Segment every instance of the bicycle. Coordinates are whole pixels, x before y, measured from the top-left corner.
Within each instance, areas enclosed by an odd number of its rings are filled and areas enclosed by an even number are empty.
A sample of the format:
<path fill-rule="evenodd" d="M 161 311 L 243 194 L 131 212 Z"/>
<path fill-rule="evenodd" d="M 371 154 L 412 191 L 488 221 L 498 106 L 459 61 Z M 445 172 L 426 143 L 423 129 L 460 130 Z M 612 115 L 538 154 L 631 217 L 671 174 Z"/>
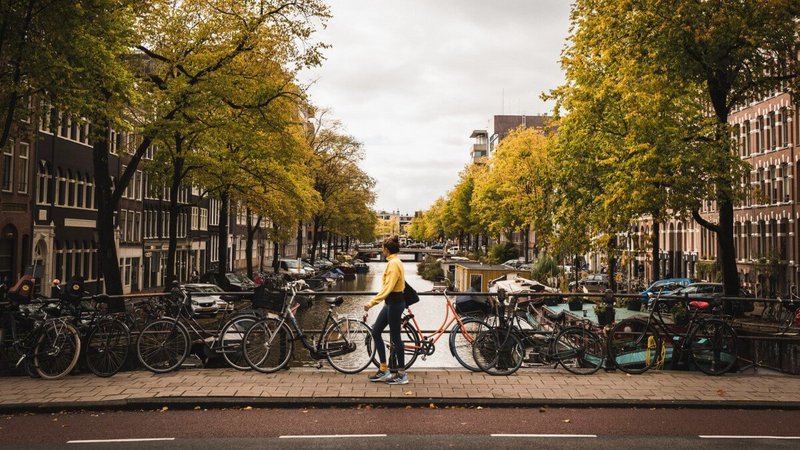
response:
<path fill-rule="evenodd" d="M 496 304 L 496 324 L 477 336 L 472 350 L 476 363 L 482 371 L 492 375 L 511 375 L 520 368 L 528 352 L 542 364 L 556 366 L 560 364 L 569 372 L 582 375 L 595 373 L 602 367 L 604 356 L 602 341 L 600 337 L 586 326 L 563 326 L 566 320 L 564 312 L 558 315 L 544 314 L 553 324 L 549 329 L 543 324 L 542 315 L 531 302 L 523 315 L 519 313 L 517 297 L 513 296 L 507 308 L 505 302 L 505 292 L 499 292 Z"/>
<path fill-rule="evenodd" d="M 23 366 L 29 375 L 51 380 L 60 378 L 71 372 L 77 363 L 80 354 L 81 342 L 80 334 L 64 315 L 61 303 L 47 299 L 40 301 L 32 301 L 33 279 L 27 275 L 20 279 L 16 285 L 6 291 L 6 285 L 0 285 L 1 298 L 0 309 L 3 319 L 3 330 L 10 329 L 10 336 L 4 330 L 0 335 L 0 341 L 5 349 L 12 349 L 17 359 L 14 367 Z"/>
<path fill-rule="evenodd" d="M 118 298 L 112 299 L 106 294 L 92 294 L 84 291 L 84 281 L 82 277 L 75 277 L 69 282 L 67 287 L 62 287 L 58 280 L 54 280 L 55 290 L 62 302 L 69 311 L 67 315 L 71 320 L 73 325 L 81 334 L 84 345 L 81 350 L 84 365 L 95 375 L 101 377 L 109 377 L 119 372 L 124 366 L 129 355 L 131 335 L 130 330 L 125 321 L 117 318 L 125 314 L 124 300 Z"/>
<path fill-rule="evenodd" d="M 438 329 L 426 336 L 417 322 L 414 314 L 410 307 L 406 309 L 406 314 L 401 318 L 402 330 L 402 338 L 405 356 L 405 369 L 410 368 L 421 354 L 423 360 L 435 353 L 435 344 L 444 334 L 449 332 L 449 348 L 451 353 L 461 366 L 471 371 L 476 372 L 480 371 L 474 361 L 472 354 L 472 347 L 476 335 L 490 326 L 476 316 L 461 317 L 456 310 L 455 304 L 445 288 L 442 293 L 445 298 L 445 316 Z M 373 364 L 378 366 L 378 361 L 374 359 Z M 387 339 L 387 348 L 391 347 Z"/>
<path fill-rule="evenodd" d="M 777 325 L 780 334 L 786 334 L 793 327 L 795 328 L 800 327 L 800 314 L 798 311 L 800 308 L 800 296 L 797 295 L 796 286 L 792 286 L 790 290 L 788 299 L 783 299 L 779 297 L 775 301 L 767 302 L 761 314 L 762 321 L 773 323 Z"/>
<path fill-rule="evenodd" d="M 631 318 L 620 321 L 610 331 L 608 337 L 608 350 L 609 358 L 615 366 L 624 372 L 632 374 L 641 374 L 655 366 L 664 364 L 667 359 L 667 349 L 664 341 L 669 342 L 673 348 L 671 356 L 673 366 L 677 366 L 687 354 L 689 360 L 704 373 L 710 375 L 720 375 L 730 370 L 737 361 L 736 345 L 737 337 L 727 318 L 721 314 L 722 308 L 720 299 L 709 301 L 691 301 L 687 304 L 692 310 L 684 333 L 676 332 L 677 327 L 669 325 L 663 320 L 659 307 L 654 307 L 650 312 L 647 319 Z M 659 297 L 654 300 L 659 304 L 675 301 Z M 711 315 L 705 314 L 710 311 Z"/>
<path fill-rule="evenodd" d="M 249 370 L 250 366 L 246 363 L 242 351 L 242 339 L 246 330 L 261 317 L 254 312 L 236 313 L 228 320 L 229 313 L 227 309 L 217 321 L 219 327 L 214 331 L 208 331 L 193 316 L 191 306 L 191 295 L 182 296 L 175 285 L 168 300 L 167 315 L 146 324 L 140 332 L 136 342 L 136 351 L 138 359 L 143 366 L 154 373 L 165 373 L 178 369 L 188 356 L 191 346 L 194 342 L 200 342 L 208 346 L 209 353 L 220 354 L 231 367 L 240 370 Z M 197 341 L 190 339 L 190 328 L 193 336 L 200 337 Z"/>
<path fill-rule="evenodd" d="M 299 341 L 321 368 L 322 360 L 326 359 L 335 370 L 348 374 L 359 373 L 370 364 L 376 350 L 372 342 L 371 329 L 363 320 L 347 317 L 334 318 L 333 310 L 344 302 L 343 297 L 324 298 L 329 308 L 318 340 L 313 337 L 309 337 L 299 324 L 295 314 L 300 305 L 297 303 L 298 293 L 305 283 L 300 280 L 287 283 L 286 291 L 272 293 L 273 304 L 270 309 L 280 313 L 279 317 L 266 317 L 254 323 L 246 332 L 243 339 L 243 355 L 250 367 L 262 373 L 271 373 L 286 367 L 293 354 L 295 340 Z"/>

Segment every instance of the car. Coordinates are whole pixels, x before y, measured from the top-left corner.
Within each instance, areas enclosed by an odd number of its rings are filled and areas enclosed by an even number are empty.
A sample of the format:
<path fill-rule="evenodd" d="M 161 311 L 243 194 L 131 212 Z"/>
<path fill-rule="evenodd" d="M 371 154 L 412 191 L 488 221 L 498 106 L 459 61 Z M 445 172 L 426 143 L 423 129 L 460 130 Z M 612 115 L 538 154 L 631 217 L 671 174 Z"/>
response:
<path fill-rule="evenodd" d="M 582 290 L 588 292 L 603 292 L 610 287 L 608 274 L 591 274 L 577 282 L 577 290 Z M 574 290 L 576 286 L 575 281 L 571 281 L 569 285 L 570 290 Z"/>
<path fill-rule="evenodd" d="M 502 264 L 515 268 L 517 268 L 522 265 L 526 263 L 524 257 L 519 257 L 519 258 L 507 260 Z"/>
<path fill-rule="evenodd" d="M 440 250 L 444 248 L 444 244 L 440 243 L 436 243 L 430 246 L 430 248 L 434 250 Z"/>
<path fill-rule="evenodd" d="M 238 275 L 234 273 L 229 272 L 222 275 L 216 272 L 208 272 L 200 277 L 200 282 L 203 283 L 213 284 L 221 288 L 225 292 L 252 292 L 255 287 L 255 283 L 247 277 Z"/>
<path fill-rule="evenodd" d="M 689 278 L 669 278 L 667 279 L 657 280 L 639 294 L 643 305 L 648 305 L 650 297 L 654 296 L 670 294 L 677 289 L 683 288 L 693 282 L 693 280 Z"/>
<path fill-rule="evenodd" d="M 193 315 L 200 316 L 214 315 L 221 311 L 233 309 L 233 305 L 224 299 L 224 297 L 221 293 L 225 292 L 217 285 L 205 283 L 192 283 L 178 286 L 184 298 L 189 293 L 220 293 L 219 295 L 192 295 L 190 304 Z"/>
<path fill-rule="evenodd" d="M 279 261 L 279 272 L 290 276 L 296 279 L 302 278 L 313 275 L 313 269 L 311 272 L 307 271 L 303 264 L 300 260 L 296 259 L 281 258 Z"/>
<path fill-rule="evenodd" d="M 675 290 L 670 293 L 671 296 L 679 296 L 687 298 L 689 300 L 705 300 L 718 298 L 724 296 L 724 286 L 722 283 L 702 282 L 696 282 Z M 745 302 L 739 301 L 737 302 L 731 302 L 730 311 L 726 311 L 735 315 L 741 315 L 745 312 L 752 312 L 754 308 L 753 302 Z M 744 288 L 740 288 L 738 295 L 740 297 L 752 297 L 753 295 Z"/>

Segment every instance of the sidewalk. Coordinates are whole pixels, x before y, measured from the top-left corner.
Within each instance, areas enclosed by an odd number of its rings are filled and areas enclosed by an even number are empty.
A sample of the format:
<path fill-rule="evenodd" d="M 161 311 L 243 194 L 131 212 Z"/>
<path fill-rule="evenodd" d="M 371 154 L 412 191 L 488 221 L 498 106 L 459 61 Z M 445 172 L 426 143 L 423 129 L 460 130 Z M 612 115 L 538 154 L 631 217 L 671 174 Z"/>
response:
<path fill-rule="evenodd" d="M 47 381 L 22 377 L 0 378 L 0 411 L 49 411 L 67 409 L 119 409 L 242 406 L 266 407 L 347 406 L 362 404 L 401 406 L 422 405 L 542 406 L 610 406 L 755 408 L 800 409 L 800 377 L 769 374 L 731 374 L 719 377 L 683 372 L 650 372 L 635 377 L 618 372 L 578 376 L 559 370 L 522 370 L 510 377 L 495 377 L 462 369 L 410 371 L 411 381 L 408 385 L 396 386 L 368 382 L 366 373 L 347 376 L 334 371 L 294 368 L 274 374 L 236 371 L 232 369 L 193 369 L 158 375 L 144 371 L 124 372 L 109 378 L 99 378 L 92 375 L 78 375 L 55 381 Z"/>

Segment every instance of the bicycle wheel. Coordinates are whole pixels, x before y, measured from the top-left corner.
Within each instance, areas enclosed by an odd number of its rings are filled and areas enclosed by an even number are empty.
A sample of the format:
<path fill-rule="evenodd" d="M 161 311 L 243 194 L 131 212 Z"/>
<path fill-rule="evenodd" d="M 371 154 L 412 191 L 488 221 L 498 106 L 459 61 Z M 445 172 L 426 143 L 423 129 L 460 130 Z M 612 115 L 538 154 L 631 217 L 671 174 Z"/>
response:
<path fill-rule="evenodd" d="M 473 356 L 477 365 L 482 371 L 491 375 L 510 375 L 517 371 L 522 364 L 524 357 L 524 349 L 519 339 L 516 334 L 508 330 L 496 329 L 489 329 L 477 335 L 473 347 Z"/>
<path fill-rule="evenodd" d="M 144 367 L 155 373 L 165 373 L 178 369 L 188 355 L 191 342 L 188 332 L 185 327 L 174 319 L 160 319 L 149 323 L 143 328 L 138 337 L 136 346 L 137 356 Z"/>
<path fill-rule="evenodd" d="M 665 357 L 663 344 L 655 328 L 644 321 L 637 319 L 627 319 L 619 322 L 612 328 L 608 335 L 608 356 L 615 366 L 624 372 L 632 374 L 640 374 L 663 362 Z"/>
<path fill-rule="evenodd" d="M 405 369 L 410 368 L 415 362 L 422 350 L 422 343 L 418 332 L 412 323 L 406 322 L 401 333 L 401 338 L 403 343 L 405 359 Z M 390 336 L 383 336 L 387 359 L 390 354 Z M 379 367 L 378 354 L 376 350 L 373 354 L 372 362 L 375 367 Z M 374 341 L 370 340 L 371 345 L 374 346 Z M 388 335 L 388 332 L 383 333 Z M 368 349 L 371 353 L 373 351 Z"/>
<path fill-rule="evenodd" d="M 730 325 L 721 320 L 710 319 L 702 322 L 696 327 L 688 338 L 688 343 L 691 353 L 691 358 L 695 365 L 704 373 L 710 375 L 720 375 L 728 371 L 733 367 L 737 360 L 736 346 L 737 342 L 736 333 Z"/>
<path fill-rule="evenodd" d="M 328 361 L 334 369 L 342 373 L 353 374 L 361 372 L 369 365 L 373 358 L 376 350 L 372 342 L 371 329 L 365 322 L 350 318 L 342 318 L 328 327 L 322 337 L 321 344 L 322 350 L 326 352 Z"/>
<path fill-rule="evenodd" d="M 44 324 L 34 349 L 34 366 L 37 373 L 41 378 L 51 380 L 60 378 L 68 374 L 76 366 L 80 354 L 81 342 L 80 335 L 74 326 L 61 320 L 54 320 Z"/>
<path fill-rule="evenodd" d="M 239 370 L 250 370 L 251 368 L 244 357 L 243 348 L 244 337 L 247 331 L 258 319 L 256 316 L 246 315 L 231 318 L 223 327 L 218 338 L 219 342 L 219 349 L 226 362 L 232 367 Z"/>
<path fill-rule="evenodd" d="M 122 322 L 115 319 L 103 320 L 90 332 L 87 340 L 84 357 L 86 364 L 91 372 L 100 377 L 109 377 L 119 372 L 125 364 L 129 353 L 130 333 L 129 328 Z"/>
<path fill-rule="evenodd" d="M 450 333 L 449 344 L 451 353 L 461 366 L 473 372 L 480 372 L 481 370 L 477 365 L 474 358 L 472 349 L 476 338 L 480 333 L 489 329 L 489 325 L 477 318 L 462 318 L 463 326 L 457 322 Z"/>
<path fill-rule="evenodd" d="M 286 323 L 273 318 L 266 318 L 254 323 L 245 333 L 243 343 L 243 353 L 246 361 L 251 368 L 263 373 L 272 373 L 287 365 L 292 354 L 294 343 L 292 332 Z"/>
<path fill-rule="evenodd" d="M 595 333 L 582 327 L 568 327 L 557 334 L 553 342 L 552 354 L 555 360 L 571 373 L 582 375 L 595 373 L 603 366 L 604 358 L 603 343 L 599 336 Z"/>

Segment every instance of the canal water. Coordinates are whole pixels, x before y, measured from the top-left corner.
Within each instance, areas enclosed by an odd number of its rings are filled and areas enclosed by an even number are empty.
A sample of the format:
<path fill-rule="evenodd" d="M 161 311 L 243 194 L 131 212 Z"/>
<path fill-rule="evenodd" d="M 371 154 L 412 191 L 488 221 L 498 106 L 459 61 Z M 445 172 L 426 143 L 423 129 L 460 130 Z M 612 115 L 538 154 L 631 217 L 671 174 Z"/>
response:
<path fill-rule="evenodd" d="M 421 329 L 426 332 L 426 336 L 431 335 L 426 331 L 436 331 L 445 319 L 445 298 L 441 295 L 434 296 L 420 296 L 420 302 L 411 307 Z M 377 292 L 380 288 L 382 274 L 386 266 L 386 262 L 369 262 L 369 272 L 365 274 L 357 274 L 355 279 L 342 281 L 328 289 L 332 291 L 346 291 Z M 424 360 L 420 356 L 412 367 L 421 368 L 461 367 L 451 354 L 449 348 L 449 333 L 445 333 L 437 340 L 435 353 Z M 327 304 L 319 299 L 301 313 L 300 321 L 304 329 L 319 329 L 323 324 L 327 311 Z M 335 310 L 335 314 L 351 316 L 361 318 L 363 314 L 363 306 L 372 296 L 344 296 L 344 304 Z M 412 261 L 403 261 L 406 280 L 417 292 L 431 291 L 433 284 L 421 278 L 417 272 L 417 264 Z M 313 365 L 308 359 L 308 352 L 295 346 L 295 359 L 302 365 Z M 371 309 L 368 316 L 368 322 L 371 326 L 382 307 L 382 303 Z M 388 342 L 388 327 L 383 338 Z"/>

